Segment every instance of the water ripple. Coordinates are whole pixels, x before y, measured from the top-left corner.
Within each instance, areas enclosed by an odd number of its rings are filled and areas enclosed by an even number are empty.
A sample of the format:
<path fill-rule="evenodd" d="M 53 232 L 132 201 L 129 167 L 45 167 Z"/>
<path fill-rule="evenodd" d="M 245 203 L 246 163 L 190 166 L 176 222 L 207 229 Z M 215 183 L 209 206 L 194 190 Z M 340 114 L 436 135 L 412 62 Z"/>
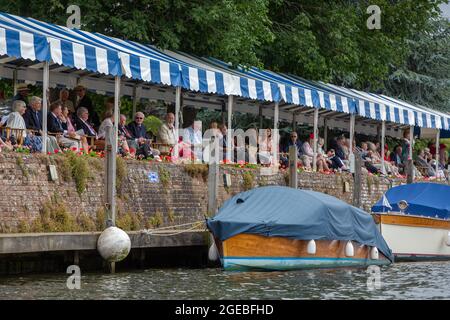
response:
<path fill-rule="evenodd" d="M 82 275 L 80 290 L 69 290 L 66 285 L 67 274 L 39 275 L 0 278 L 0 299 L 139 299 L 143 300 L 170 299 L 281 299 L 285 300 L 304 299 L 450 299 L 450 262 L 438 263 L 398 263 L 388 267 L 381 268 L 381 288 L 369 290 L 367 286 L 368 274 L 365 269 L 310 270 L 287 272 L 251 272 L 239 273 L 225 272 L 219 269 L 151 269 L 112 275 L 94 273 Z"/>

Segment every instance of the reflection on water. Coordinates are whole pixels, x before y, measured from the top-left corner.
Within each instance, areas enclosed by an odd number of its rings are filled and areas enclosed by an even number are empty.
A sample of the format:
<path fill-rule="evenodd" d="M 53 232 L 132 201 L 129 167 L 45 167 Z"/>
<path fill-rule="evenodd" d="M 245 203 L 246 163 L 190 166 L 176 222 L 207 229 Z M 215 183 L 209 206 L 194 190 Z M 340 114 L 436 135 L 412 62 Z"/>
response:
<path fill-rule="evenodd" d="M 82 274 L 81 290 L 67 290 L 66 283 L 68 275 L 64 274 L 50 275 L 38 275 L 0 278 L 0 299 L 182 299 L 347 299 L 450 299 L 450 262 L 440 263 L 400 263 L 381 268 L 381 289 L 371 291 L 367 289 L 368 274 L 365 269 L 308 270 L 291 272 L 246 272 L 236 273 L 224 272 L 219 269 L 172 269 L 168 270 L 152 269 L 134 272 L 120 273 L 114 275 L 102 274 Z"/>

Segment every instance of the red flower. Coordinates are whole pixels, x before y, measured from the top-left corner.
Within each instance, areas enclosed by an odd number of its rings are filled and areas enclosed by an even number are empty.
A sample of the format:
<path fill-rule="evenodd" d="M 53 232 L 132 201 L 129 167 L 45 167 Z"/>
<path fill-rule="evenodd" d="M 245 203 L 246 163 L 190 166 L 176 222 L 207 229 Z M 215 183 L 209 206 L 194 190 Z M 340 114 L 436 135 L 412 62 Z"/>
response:
<path fill-rule="evenodd" d="M 47 152 L 48 155 L 51 155 L 51 152 Z"/>
<path fill-rule="evenodd" d="M 55 154 L 59 153 L 59 150 L 57 149 L 55 150 L 54 151 Z"/>
<path fill-rule="evenodd" d="M 77 151 L 77 148 L 75 147 L 71 147 L 71 151 Z M 81 147 L 80 150 L 82 149 Z"/>

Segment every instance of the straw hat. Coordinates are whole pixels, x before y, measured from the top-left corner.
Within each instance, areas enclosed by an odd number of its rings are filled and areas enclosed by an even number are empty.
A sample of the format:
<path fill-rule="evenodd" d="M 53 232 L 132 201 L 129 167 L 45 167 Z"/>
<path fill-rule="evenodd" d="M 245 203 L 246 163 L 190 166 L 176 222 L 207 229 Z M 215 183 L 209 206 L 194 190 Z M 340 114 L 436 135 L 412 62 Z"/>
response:
<path fill-rule="evenodd" d="M 29 89 L 27 84 L 25 83 L 21 83 L 16 86 L 18 87 L 16 87 L 18 92 L 21 91 L 30 91 L 30 89 Z"/>

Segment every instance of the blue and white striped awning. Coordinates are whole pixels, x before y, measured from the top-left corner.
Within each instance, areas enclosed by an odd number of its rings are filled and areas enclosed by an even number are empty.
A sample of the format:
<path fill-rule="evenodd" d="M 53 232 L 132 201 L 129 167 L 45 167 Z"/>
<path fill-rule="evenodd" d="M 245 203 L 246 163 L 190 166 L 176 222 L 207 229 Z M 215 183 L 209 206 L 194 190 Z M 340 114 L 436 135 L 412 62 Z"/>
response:
<path fill-rule="evenodd" d="M 68 39 L 41 32 L 33 24 L 27 25 L 21 22 L 23 18 L 3 13 L 0 13 L 0 27 L 4 30 L 4 41 L 0 41 L 6 49 L 0 52 L 9 56 L 39 61 L 52 61 L 55 63 L 73 68 L 82 69 L 98 73 L 110 75 L 121 75 L 120 61 L 116 51 L 87 44 L 74 42 Z"/>
<path fill-rule="evenodd" d="M 325 91 L 313 86 L 301 84 L 294 80 L 289 78 L 284 75 L 265 70 L 263 70 L 253 67 L 247 69 L 240 68 L 238 71 L 246 75 L 259 79 L 276 83 L 279 87 L 281 99 L 290 104 L 315 108 L 321 108 L 333 111 L 347 113 L 355 113 L 356 111 L 354 100 L 344 95 L 336 94 L 332 92 Z M 231 69 L 230 65 L 217 59 L 210 58 L 202 60 L 222 68 Z"/>
<path fill-rule="evenodd" d="M 46 37 L 50 45 L 51 59 L 56 63 L 63 65 L 107 74 L 124 75 L 128 78 L 174 86 L 180 86 L 188 90 L 225 95 L 235 95 L 247 98 L 271 102 L 280 100 L 280 93 L 277 85 L 268 81 L 263 81 L 249 77 L 235 75 L 229 72 L 208 70 L 176 59 L 150 46 L 106 36 L 98 33 L 90 33 L 82 30 L 72 29 L 47 23 L 30 18 L 24 18 L 0 12 L 0 25 L 2 24 Z M 119 70 L 112 70 L 111 63 L 119 61 Z M 110 68 L 107 70 L 106 59 Z M 97 61 L 97 67 L 93 64 Z"/>
<path fill-rule="evenodd" d="M 277 73 L 252 67 L 248 69 L 234 69 L 228 64 L 216 59 L 199 58 L 182 53 L 159 50 L 152 46 L 105 36 L 101 34 L 72 29 L 43 22 L 30 18 L 24 18 L 0 12 L 0 55 L 39 61 L 47 61 L 72 68 L 115 76 L 122 76 L 147 82 L 173 86 L 180 86 L 188 90 L 223 95 L 234 95 L 256 100 L 274 102 L 282 100 L 289 104 L 323 109 L 345 113 L 354 113 L 364 117 L 380 121 L 388 121 L 404 125 L 415 125 L 420 127 L 450 130 L 450 115 L 407 103 L 390 97 L 368 93 L 324 83 L 305 80 L 296 76 Z"/>
<path fill-rule="evenodd" d="M 421 108 L 400 100 L 381 95 L 363 92 L 358 90 L 340 87 L 330 84 L 323 84 L 340 91 L 345 92 L 360 99 L 357 108 L 360 116 L 380 121 L 387 121 L 403 125 L 416 126 L 428 128 L 440 128 L 440 116 L 435 112 Z"/>
<path fill-rule="evenodd" d="M 178 63 L 181 67 L 181 86 L 189 90 L 207 93 L 213 93 L 223 95 L 234 95 L 256 100 L 267 101 L 280 101 L 280 96 L 279 90 L 275 83 L 268 81 L 255 79 L 250 77 L 212 68 L 206 65 L 200 65 L 192 61 L 188 61 L 179 57 L 170 55 L 170 51 L 161 51 L 150 45 L 143 45 L 136 42 L 110 38 L 106 39 L 105 36 L 101 36 L 103 41 L 108 40 L 109 44 L 121 50 L 129 50 L 136 54 L 154 57 L 174 63 Z"/>
<path fill-rule="evenodd" d="M 27 59 L 44 62 L 49 60 L 49 53 L 47 39 L 44 37 L 30 33 L 29 32 L 13 30 L 0 26 L 0 55 L 6 55 L 11 57 Z"/>

